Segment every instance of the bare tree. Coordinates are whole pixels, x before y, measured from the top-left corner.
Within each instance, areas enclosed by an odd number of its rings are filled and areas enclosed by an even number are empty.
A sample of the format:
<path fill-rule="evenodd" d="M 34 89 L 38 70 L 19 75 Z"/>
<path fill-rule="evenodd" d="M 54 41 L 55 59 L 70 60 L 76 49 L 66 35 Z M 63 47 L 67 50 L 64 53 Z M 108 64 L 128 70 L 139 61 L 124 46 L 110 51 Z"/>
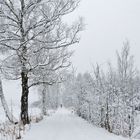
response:
<path fill-rule="evenodd" d="M 121 102 L 122 106 L 121 109 L 123 110 L 122 119 L 122 130 L 123 132 L 126 128 L 127 130 L 128 130 L 126 135 L 129 134 L 127 135 L 131 136 L 134 130 L 134 107 L 135 109 L 134 102 L 135 97 L 134 93 L 135 89 L 134 83 L 135 84 L 136 70 L 135 66 L 134 68 L 134 63 L 133 56 L 130 55 L 130 46 L 128 41 L 124 43 L 124 46 L 120 55 L 118 53 L 118 80 L 119 80 L 118 84 L 120 88 L 121 98 Z M 128 126 L 126 125 L 127 123 L 128 125 Z M 129 128 L 127 129 L 126 127 L 127 127 Z"/>
<path fill-rule="evenodd" d="M 42 69 L 46 68 L 49 72 L 58 70 L 58 69 L 69 65 L 67 62 L 69 55 L 67 47 L 71 45 L 79 42 L 79 37 L 76 35 L 82 30 L 81 21 L 79 21 L 70 26 L 67 25 L 62 22 L 62 17 L 70 13 L 75 10 L 78 5 L 79 1 L 75 0 L 59 0 L 55 1 L 51 0 L 0 0 L 0 27 L 1 25 L 0 33 L 0 46 L 2 51 L 9 52 L 9 56 L 3 61 L 3 71 L 8 78 L 13 79 L 20 79 L 21 77 L 22 85 L 21 110 L 21 119 L 24 125 L 29 123 L 28 112 L 28 101 L 29 87 L 35 86 L 40 84 L 49 83 L 48 81 L 42 81 L 39 78 L 38 73 L 42 73 Z M 39 80 L 34 83 L 29 84 L 30 77 L 36 76 Z"/>

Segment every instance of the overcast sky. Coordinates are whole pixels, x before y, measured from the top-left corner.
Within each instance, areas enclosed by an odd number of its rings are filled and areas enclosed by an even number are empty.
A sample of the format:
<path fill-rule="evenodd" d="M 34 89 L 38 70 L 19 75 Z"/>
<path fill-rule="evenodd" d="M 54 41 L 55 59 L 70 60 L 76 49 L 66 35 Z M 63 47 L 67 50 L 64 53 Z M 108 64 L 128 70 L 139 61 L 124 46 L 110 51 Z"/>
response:
<path fill-rule="evenodd" d="M 79 16 L 83 16 L 85 19 L 86 27 L 85 31 L 81 34 L 82 38 L 80 44 L 76 47 L 74 56 L 73 56 L 72 60 L 74 65 L 80 73 L 81 72 L 90 71 L 91 69 L 91 63 L 95 64 L 97 62 L 100 64 L 104 64 L 109 61 L 112 61 L 112 63 L 115 63 L 116 59 L 116 50 L 121 50 L 124 41 L 127 39 L 130 41 L 131 48 L 131 52 L 135 57 L 135 62 L 139 69 L 140 69 L 140 0 L 82 0 L 80 5 L 78 9 L 73 13 L 69 16 L 69 20 L 73 19 Z"/>

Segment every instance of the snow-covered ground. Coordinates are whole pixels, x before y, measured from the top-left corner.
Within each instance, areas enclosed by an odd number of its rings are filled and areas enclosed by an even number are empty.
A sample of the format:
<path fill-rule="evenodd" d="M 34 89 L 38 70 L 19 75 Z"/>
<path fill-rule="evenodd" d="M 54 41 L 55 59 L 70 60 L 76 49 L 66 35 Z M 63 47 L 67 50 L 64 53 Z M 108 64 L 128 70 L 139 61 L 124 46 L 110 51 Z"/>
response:
<path fill-rule="evenodd" d="M 4 95 L 7 102 L 9 108 L 12 113 L 17 120 L 21 119 L 20 118 L 20 107 L 21 89 L 21 83 L 22 82 L 18 81 L 2 80 L 3 90 Z M 1 103 L 1 99 L 0 101 L 0 140 L 13 140 L 17 138 L 19 131 L 18 133 L 20 127 L 17 125 L 13 126 L 15 125 L 10 124 L 6 116 Z M 29 114 L 30 118 L 32 115 L 32 119 L 37 119 L 35 118 L 40 117 L 41 110 L 40 109 L 35 107 L 31 107 L 31 104 L 35 101 L 39 100 L 36 87 L 35 89 L 31 89 L 29 97 Z"/>
<path fill-rule="evenodd" d="M 44 118 L 40 123 L 31 125 L 31 129 L 23 136 L 23 140 L 129 140 L 109 133 L 103 129 L 95 127 L 84 120 L 78 117 L 73 114 L 68 110 L 63 108 L 59 108 L 56 112 L 56 113 L 49 117 Z M 4 94 L 8 103 L 8 104 L 14 115 L 18 120 L 19 117 L 20 110 L 20 106 L 21 86 L 20 88 L 21 84 L 18 80 L 17 82 L 3 80 L 3 88 Z M 38 100 L 38 97 L 37 90 L 35 89 L 30 91 L 29 104 L 32 104 L 33 102 Z M 3 110 L 0 103 L 0 123 L 5 122 L 7 119 Z M 32 108 L 30 107 L 29 109 L 30 115 L 36 116 L 40 113 L 40 109 L 36 108 Z"/>
<path fill-rule="evenodd" d="M 109 133 L 103 129 L 95 127 L 90 124 L 84 120 L 76 116 L 69 111 L 63 108 L 59 108 L 53 116 L 48 117 L 44 118 L 44 120 L 37 124 L 32 125 L 31 130 L 28 131 L 24 137 L 23 140 L 126 140 L 128 139 L 118 136 Z"/>

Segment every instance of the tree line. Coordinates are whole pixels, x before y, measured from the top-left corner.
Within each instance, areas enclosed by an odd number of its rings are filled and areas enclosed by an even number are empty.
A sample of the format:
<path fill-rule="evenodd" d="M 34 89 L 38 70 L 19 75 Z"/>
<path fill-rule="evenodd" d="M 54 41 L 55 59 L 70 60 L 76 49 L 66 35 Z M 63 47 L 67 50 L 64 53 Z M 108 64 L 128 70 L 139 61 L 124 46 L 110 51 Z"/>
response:
<path fill-rule="evenodd" d="M 140 77 L 139 73 L 134 64 L 134 60 L 132 55 L 130 55 L 130 51 L 129 42 L 126 42 L 120 54 L 117 51 L 117 66 L 112 66 L 112 64 L 108 62 L 108 70 L 103 70 L 99 64 L 95 65 L 91 73 L 88 72 L 83 74 L 78 74 L 78 75 L 74 72 L 69 72 L 65 74 L 66 79 L 69 79 L 64 83 L 63 100 L 65 107 L 74 107 L 78 115 L 92 123 L 97 126 L 103 127 L 110 132 L 120 135 L 127 136 L 131 136 L 134 131 L 136 124 L 135 120 L 140 110 Z"/>

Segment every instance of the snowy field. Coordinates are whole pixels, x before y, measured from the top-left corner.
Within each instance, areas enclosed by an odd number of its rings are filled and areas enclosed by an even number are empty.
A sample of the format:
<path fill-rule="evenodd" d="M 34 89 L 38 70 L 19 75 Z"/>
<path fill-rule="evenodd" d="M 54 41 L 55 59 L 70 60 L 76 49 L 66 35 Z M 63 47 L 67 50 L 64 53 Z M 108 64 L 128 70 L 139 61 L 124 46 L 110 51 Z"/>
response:
<path fill-rule="evenodd" d="M 109 133 L 103 129 L 95 127 L 90 124 L 84 120 L 76 116 L 69 111 L 63 108 L 59 108 L 54 115 L 46 118 L 44 120 L 37 124 L 32 125 L 32 126 L 31 130 L 28 131 L 24 137 L 23 140 L 128 140 L 128 139 L 118 136 Z"/>

